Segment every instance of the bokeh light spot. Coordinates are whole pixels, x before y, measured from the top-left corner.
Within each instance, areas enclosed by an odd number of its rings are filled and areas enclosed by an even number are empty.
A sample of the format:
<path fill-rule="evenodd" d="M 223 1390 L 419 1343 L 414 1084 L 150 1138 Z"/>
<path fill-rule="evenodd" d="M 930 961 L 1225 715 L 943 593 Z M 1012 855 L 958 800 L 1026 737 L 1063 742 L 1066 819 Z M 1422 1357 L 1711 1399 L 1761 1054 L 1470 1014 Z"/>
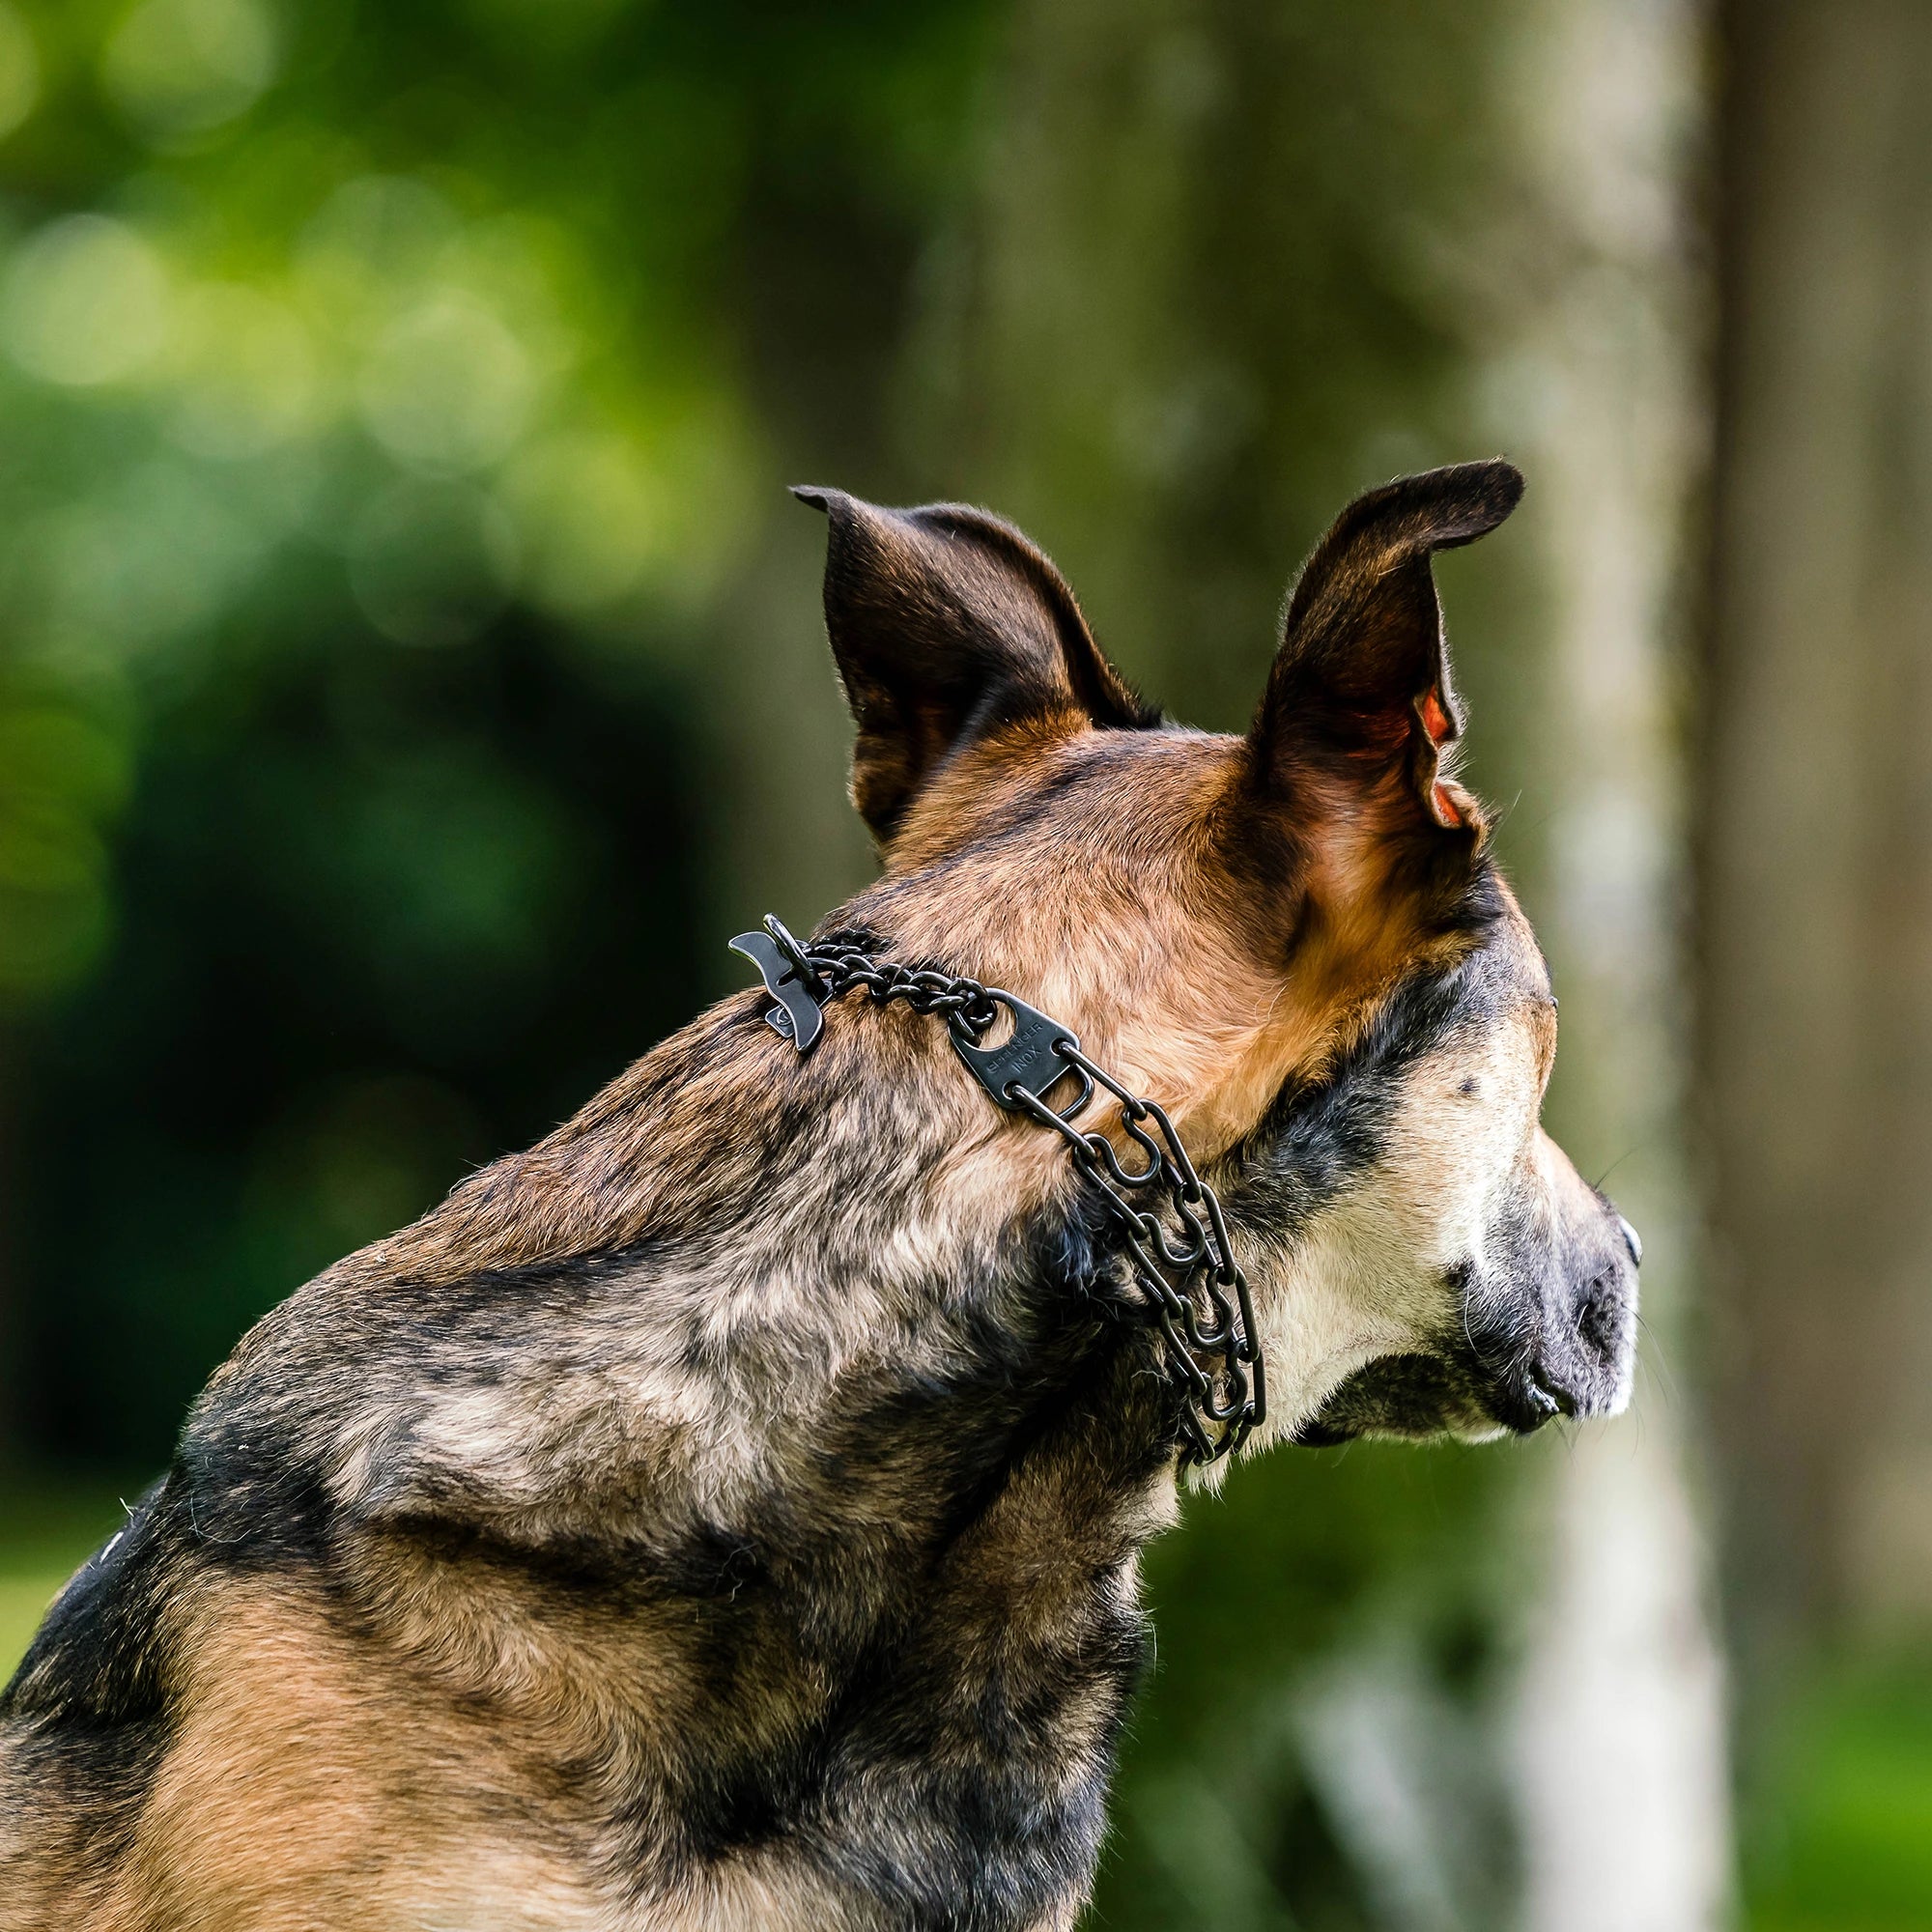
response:
<path fill-rule="evenodd" d="M 181 303 L 180 330 L 185 364 L 171 427 L 176 441 L 193 453 L 219 460 L 255 456 L 287 440 L 311 424 L 318 399 L 319 374 L 310 333 L 292 307 L 242 285 L 211 285 L 196 290 Z"/>
<path fill-rule="evenodd" d="M 11 133 L 28 118 L 40 99 L 42 72 L 38 49 L 31 30 L 16 9 L 0 1 L 0 139 Z"/>
<path fill-rule="evenodd" d="M 145 0 L 128 14 L 102 50 L 102 77 L 109 93 L 142 130 L 160 142 L 203 133 L 231 121 L 249 108 L 274 76 L 277 54 L 274 25 L 257 0 Z"/>
<path fill-rule="evenodd" d="M 264 556 L 265 533 L 247 513 L 252 505 L 220 490 L 211 472 L 179 460 L 162 457 L 120 479 L 118 487 L 49 512 L 30 534 L 33 583 L 51 633 L 73 640 L 77 655 L 112 663 L 204 625 L 235 597 Z"/>
<path fill-rule="evenodd" d="M 17 802 L 21 798 L 60 801 L 65 807 L 99 813 L 119 810 L 131 786 L 131 754 L 126 740 L 79 711 L 55 703 L 0 706 L 0 801 Z"/>
<path fill-rule="evenodd" d="M 87 386 L 124 379 L 150 363 L 165 342 L 168 328 L 166 274 L 157 254 L 126 224 L 99 213 L 77 213 L 50 222 L 33 235 L 14 255 L 0 300 L 0 331 L 13 357 L 32 375 L 65 385 Z"/>
<path fill-rule="evenodd" d="M 530 359 L 518 338 L 496 314 L 476 299 L 452 292 L 435 298 L 402 317 L 379 338 L 362 373 L 360 398 L 364 419 L 375 438 L 404 466 L 428 472 L 459 473 L 500 459 L 514 444 L 527 419 L 537 384 Z"/>
<path fill-rule="evenodd" d="M 505 478 L 503 497 L 524 542 L 528 588 L 542 603 L 563 613 L 584 613 L 611 604 L 639 586 L 663 541 L 665 519 L 659 481 L 632 445 L 618 436 L 589 433 L 550 438 L 519 457 Z"/>
<path fill-rule="evenodd" d="M 560 53 L 578 51 L 600 36 L 615 18 L 629 10 L 632 0 L 468 0 L 466 10 L 491 39 L 521 50 Z"/>
<path fill-rule="evenodd" d="M 408 175 L 361 175 L 336 188 L 302 231 L 298 247 L 298 271 L 314 301 L 330 307 L 361 296 L 381 299 L 393 288 L 427 275 L 438 255 L 460 231 L 460 221 L 445 197 L 425 183 Z"/>

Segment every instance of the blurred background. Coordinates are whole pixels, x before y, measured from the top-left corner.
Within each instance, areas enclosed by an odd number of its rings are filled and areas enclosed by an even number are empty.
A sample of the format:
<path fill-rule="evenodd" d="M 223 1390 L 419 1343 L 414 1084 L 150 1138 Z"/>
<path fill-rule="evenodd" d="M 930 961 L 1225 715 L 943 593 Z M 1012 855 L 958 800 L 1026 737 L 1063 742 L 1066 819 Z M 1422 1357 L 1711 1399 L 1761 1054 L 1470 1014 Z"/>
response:
<path fill-rule="evenodd" d="M 1206 726 L 1245 724 L 1294 564 L 1350 494 L 1404 469 L 1503 450 L 1531 477 L 1520 516 L 1439 571 L 1472 723 L 1472 772 L 1552 959 L 1565 1023 L 1549 1124 L 1645 1232 L 1647 1333 L 1634 1414 L 1607 1427 L 1491 1450 L 1284 1452 L 1239 1474 L 1154 1553 L 1159 1664 L 1129 1738 L 1094 1925 L 1366 1932 L 1878 1932 L 1932 1924 L 1932 9 L 1911 0 L 16 0 L 0 6 L 0 1671 L 62 1578 L 163 1463 L 186 1400 L 249 1321 L 327 1261 L 419 1212 L 474 1163 L 532 1139 L 740 974 L 722 942 L 769 908 L 803 928 L 868 874 L 816 603 L 824 528 L 781 486 L 824 480 L 883 501 L 973 497 L 1020 520 L 1076 582 L 1104 643 L 1153 696 Z"/>

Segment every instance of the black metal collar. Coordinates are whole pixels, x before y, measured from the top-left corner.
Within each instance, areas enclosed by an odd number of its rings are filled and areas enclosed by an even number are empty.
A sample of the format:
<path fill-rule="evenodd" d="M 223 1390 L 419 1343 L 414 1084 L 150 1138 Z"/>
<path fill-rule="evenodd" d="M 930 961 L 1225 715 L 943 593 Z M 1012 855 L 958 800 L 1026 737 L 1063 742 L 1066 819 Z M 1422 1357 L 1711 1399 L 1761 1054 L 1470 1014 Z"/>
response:
<path fill-rule="evenodd" d="M 740 934 L 729 945 L 754 962 L 777 1005 L 766 1020 L 802 1054 L 810 1052 L 824 1031 L 823 1006 L 852 989 L 863 988 L 875 1003 L 901 1000 L 922 1013 L 944 1014 L 958 1057 L 998 1106 L 1029 1116 L 1063 1136 L 1075 1170 L 1097 1191 L 1129 1263 L 1142 1312 L 1159 1338 L 1164 1369 L 1180 1401 L 1180 1448 L 1185 1460 L 1206 1464 L 1232 1453 L 1265 1417 L 1265 1373 L 1245 1277 L 1234 1259 L 1223 1210 L 1212 1189 L 1198 1177 L 1167 1115 L 1156 1103 L 1134 1094 L 1086 1056 L 1072 1031 L 1008 992 L 965 976 L 877 961 L 862 950 L 826 941 L 802 946 L 775 917 L 766 916 L 762 931 Z M 1124 1167 L 1110 1136 L 1073 1124 L 1101 1087 L 1118 1102 L 1120 1127 L 1142 1165 Z M 1012 1028 L 996 1045 L 986 1042 L 1004 1011 Z M 1145 1199 L 1165 1207 L 1177 1228 L 1140 1203 Z"/>

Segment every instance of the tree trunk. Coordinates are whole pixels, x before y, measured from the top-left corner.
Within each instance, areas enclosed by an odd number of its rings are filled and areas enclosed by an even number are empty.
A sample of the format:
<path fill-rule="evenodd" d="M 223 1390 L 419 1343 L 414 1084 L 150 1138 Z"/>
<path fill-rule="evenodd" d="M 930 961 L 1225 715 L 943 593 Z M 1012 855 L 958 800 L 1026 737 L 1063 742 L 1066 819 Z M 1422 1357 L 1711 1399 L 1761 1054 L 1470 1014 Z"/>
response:
<path fill-rule="evenodd" d="M 1720 1667 L 1702 1603 L 1708 1579 L 1686 1466 L 1698 1435 L 1682 1365 L 1695 1225 L 1685 1173 L 1681 700 L 1686 638 L 1683 528 L 1701 456 L 1686 168 L 1699 102 L 1698 19 L 1683 0 L 1531 0 L 1500 90 L 1520 132 L 1520 221 L 1506 254 L 1528 268 L 1495 312 L 1501 349 L 1485 380 L 1494 436 L 1524 454 L 1546 642 L 1523 653 L 1535 678 L 1520 806 L 1539 821 L 1526 885 L 1563 1006 L 1561 1052 L 1547 1119 L 1586 1173 L 1602 1174 L 1645 1237 L 1646 1335 L 1634 1418 L 1586 1430 L 1548 1466 L 1530 1521 L 1547 1534 L 1549 1558 L 1519 1690 L 1516 1760 L 1526 1860 L 1525 1923 L 1539 1932 L 1692 1932 L 1723 1922 L 1729 1879 L 1727 1778 Z"/>
<path fill-rule="evenodd" d="M 1754 0 L 1726 10 L 1725 253 L 1704 824 L 1706 921 L 1702 971 L 1724 1369 L 1738 1614 L 1748 1657 L 1763 1662 L 1807 1634 L 1932 1621 L 1932 12 L 1916 0 Z"/>

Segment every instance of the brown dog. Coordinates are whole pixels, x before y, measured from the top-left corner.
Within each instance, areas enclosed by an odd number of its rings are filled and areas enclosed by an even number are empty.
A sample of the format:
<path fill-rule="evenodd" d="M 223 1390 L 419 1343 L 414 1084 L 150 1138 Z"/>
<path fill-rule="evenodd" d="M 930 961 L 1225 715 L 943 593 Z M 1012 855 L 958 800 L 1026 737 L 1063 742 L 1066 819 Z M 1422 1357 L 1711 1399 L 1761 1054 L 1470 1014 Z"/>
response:
<path fill-rule="evenodd" d="M 252 1330 L 195 1405 L 168 1477 L 64 1592 L 0 1706 L 0 1925 L 12 1932 L 352 1932 L 352 1928 L 1034 1927 L 1070 1925 L 1089 1889 L 1117 1733 L 1144 1650 L 1136 1552 L 1174 1517 L 1186 1408 L 1131 1300 L 1121 1240 L 1055 1132 L 989 1103 L 930 1015 L 835 1000 L 810 1055 L 778 1034 L 758 990 L 728 1000 L 661 1045 L 544 1143 L 470 1177 L 423 1220 L 312 1281 Z M 858 728 L 852 792 L 880 844 L 884 874 L 827 925 L 873 957 L 977 975 L 1071 1024 L 1094 1059 L 1165 1106 L 1225 1205 L 1271 1373 L 1271 1413 L 1252 1442 L 1533 1429 L 1553 1413 L 1611 1411 L 1628 1396 L 1636 1237 L 1537 1126 L 1556 1025 L 1542 958 L 1442 758 L 1458 729 L 1429 557 L 1494 527 L 1520 494 L 1515 470 L 1488 462 L 1400 481 L 1352 504 L 1305 567 L 1254 729 L 1239 739 L 1176 728 L 1144 710 L 1093 642 L 1067 587 L 1024 537 L 975 509 L 878 510 L 829 491 L 828 629 Z"/>

